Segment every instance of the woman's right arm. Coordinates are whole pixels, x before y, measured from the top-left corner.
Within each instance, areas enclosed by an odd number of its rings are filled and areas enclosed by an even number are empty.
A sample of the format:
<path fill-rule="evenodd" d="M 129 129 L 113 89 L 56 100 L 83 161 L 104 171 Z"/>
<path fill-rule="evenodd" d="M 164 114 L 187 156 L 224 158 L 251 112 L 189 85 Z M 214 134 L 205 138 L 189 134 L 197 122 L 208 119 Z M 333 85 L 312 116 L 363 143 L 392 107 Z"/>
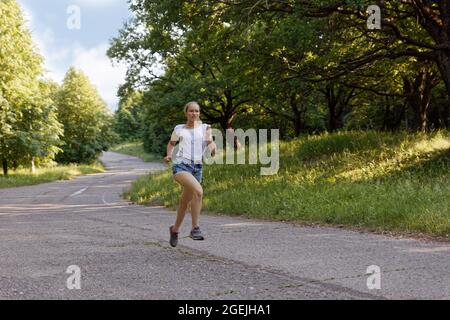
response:
<path fill-rule="evenodd" d="M 179 139 L 178 135 L 177 134 L 176 127 L 172 133 L 170 140 L 167 146 L 166 154 L 166 158 L 165 156 L 164 159 L 166 162 L 170 162 L 172 159 L 172 157 L 173 151 Z"/>
<path fill-rule="evenodd" d="M 163 159 L 167 162 L 170 162 L 172 160 L 172 156 L 174 148 L 177 142 L 175 141 L 169 141 L 168 145 L 167 146 L 166 157 Z"/>

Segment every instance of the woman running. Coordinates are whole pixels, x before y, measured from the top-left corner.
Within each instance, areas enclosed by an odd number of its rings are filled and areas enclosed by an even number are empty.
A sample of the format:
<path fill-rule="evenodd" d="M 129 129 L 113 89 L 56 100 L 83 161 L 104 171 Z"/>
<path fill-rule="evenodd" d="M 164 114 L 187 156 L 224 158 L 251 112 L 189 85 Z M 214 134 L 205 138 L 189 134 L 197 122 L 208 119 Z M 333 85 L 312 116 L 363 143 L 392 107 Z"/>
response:
<path fill-rule="evenodd" d="M 167 154 L 164 159 L 169 163 L 172 159 L 172 154 L 178 141 L 179 143 L 179 149 L 173 162 L 173 179 L 182 186 L 182 193 L 175 224 L 169 228 L 170 234 L 170 245 L 175 248 L 178 243 L 178 239 L 179 231 L 184 219 L 189 202 L 191 205 L 192 228 L 189 236 L 194 240 L 204 240 L 204 236 L 199 226 L 199 218 L 202 207 L 203 190 L 201 185 L 202 179 L 202 163 L 204 150 L 208 147 L 211 152 L 211 156 L 215 155 L 216 146 L 212 139 L 211 126 L 204 124 L 200 121 L 200 105 L 196 102 L 189 102 L 184 108 L 184 112 L 187 119 L 187 123 L 175 127 L 170 140 L 167 146 Z"/>

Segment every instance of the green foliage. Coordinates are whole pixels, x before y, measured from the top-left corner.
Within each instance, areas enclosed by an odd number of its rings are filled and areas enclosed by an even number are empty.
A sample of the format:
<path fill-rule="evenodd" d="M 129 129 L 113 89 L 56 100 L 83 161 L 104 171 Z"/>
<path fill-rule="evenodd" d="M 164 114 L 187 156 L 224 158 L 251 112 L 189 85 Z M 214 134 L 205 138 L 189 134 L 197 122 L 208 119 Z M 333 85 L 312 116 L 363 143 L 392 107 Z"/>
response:
<path fill-rule="evenodd" d="M 132 93 L 125 97 L 121 98 L 118 109 L 115 113 L 114 118 L 114 130 L 120 137 L 121 141 L 127 141 L 138 140 L 142 138 L 143 120 L 144 105 L 143 100 L 143 94 L 137 91 L 133 91 Z"/>
<path fill-rule="evenodd" d="M 236 77 L 237 73 L 242 71 L 246 67 L 230 49 L 243 46 L 240 39 L 229 34 L 226 27 L 217 22 L 210 12 L 208 6 L 199 6 L 181 1 L 137 1 L 131 8 L 137 16 L 121 30 L 119 37 L 113 40 L 108 53 L 113 59 L 130 61 L 131 65 L 128 73 L 127 82 L 130 87 L 138 87 L 144 83 L 149 99 L 145 103 L 143 136 L 145 149 L 152 152 L 162 152 L 172 129 L 179 121 L 184 122 L 182 107 L 188 102 L 194 100 L 199 101 L 206 122 L 217 124 L 224 130 L 232 125 L 235 117 L 246 109 L 251 101 L 251 95 L 243 83 L 242 78 Z M 158 67 L 158 62 L 163 62 L 166 68 L 163 78 L 147 72 Z M 138 38 L 135 34 L 136 28 L 142 31 Z M 152 54 L 143 54 L 143 50 Z"/>
<path fill-rule="evenodd" d="M 112 41 L 108 54 L 113 59 L 127 61 L 130 65 L 125 87 L 138 88 L 159 97 L 146 112 L 144 127 L 145 144 L 148 149 L 159 150 L 164 142 L 155 140 L 166 136 L 160 124 L 163 117 L 190 100 L 198 100 L 203 108 L 205 120 L 224 129 L 230 126 L 280 127 L 283 139 L 306 133 L 315 133 L 340 129 L 422 130 L 448 127 L 450 121 L 448 109 L 450 81 L 448 77 L 450 65 L 436 55 L 435 43 L 444 46 L 449 44 L 433 36 L 433 31 L 420 23 L 420 12 L 428 12 L 427 21 L 441 32 L 442 26 L 433 22 L 448 18 L 439 6 L 416 2 L 385 1 L 381 5 L 384 19 L 382 31 L 368 31 L 365 10 L 372 2 L 363 0 L 335 1 L 266 1 L 252 0 L 229 2 L 216 2 L 168 0 L 138 0 L 130 3 L 130 9 L 136 14 Z M 435 82 L 416 86 L 408 92 L 407 83 L 418 84 L 424 67 Z M 425 113 L 418 110 L 415 95 L 424 101 Z M 436 76 L 439 65 L 440 77 Z M 430 104 L 425 104 L 431 95 Z M 177 123 L 170 122 L 169 128 Z"/>
<path fill-rule="evenodd" d="M 20 8 L 15 0 L 0 1 L 0 14 L 2 18 L 0 22 L 0 152 L 0 159 L 5 171 L 12 163 L 14 167 L 30 164 L 32 160 L 39 162 L 51 161 L 60 150 L 58 147 L 62 133 L 62 128 L 56 117 L 56 112 L 52 95 L 52 85 L 47 81 L 41 79 L 42 73 L 42 57 L 35 51 L 29 31 L 25 28 L 22 14 Z"/>
<path fill-rule="evenodd" d="M 174 94 L 167 94 L 162 90 L 154 90 L 146 93 L 144 98 L 145 102 L 143 118 L 143 146 L 145 151 L 152 154 L 163 156 L 166 151 L 167 142 L 170 138 L 173 129 L 175 125 L 184 121 L 182 111 L 182 106 L 186 103 L 181 96 Z"/>
<path fill-rule="evenodd" d="M 64 125 L 63 152 L 57 155 L 57 161 L 61 163 L 88 163 L 94 161 L 101 152 L 107 150 L 118 137 L 112 132 L 113 115 L 108 112 L 105 102 L 102 101 L 96 89 L 92 85 L 87 77 L 80 71 L 71 68 L 67 73 L 60 91 L 57 96 L 58 114 L 59 121 Z"/>
<path fill-rule="evenodd" d="M 144 142 L 143 146 L 145 151 L 162 156 L 164 156 L 166 151 L 167 141 L 169 141 L 173 128 L 167 126 L 161 125 L 155 121 L 151 121 L 145 126 L 143 138 Z"/>

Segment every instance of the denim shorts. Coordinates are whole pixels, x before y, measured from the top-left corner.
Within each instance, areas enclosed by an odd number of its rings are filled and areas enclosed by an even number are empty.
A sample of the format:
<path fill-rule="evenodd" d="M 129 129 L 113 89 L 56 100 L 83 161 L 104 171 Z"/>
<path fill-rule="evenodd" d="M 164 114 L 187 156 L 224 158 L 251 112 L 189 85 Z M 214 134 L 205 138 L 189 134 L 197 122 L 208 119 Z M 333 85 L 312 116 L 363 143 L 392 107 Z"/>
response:
<path fill-rule="evenodd" d="M 191 163 L 181 162 L 182 163 L 177 163 L 173 165 L 172 169 L 173 175 L 175 175 L 180 172 L 188 172 L 192 174 L 200 184 L 202 180 L 202 173 L 203 175 L 202 168 L 202 164 L 196 164 L 192 162 Z"/>

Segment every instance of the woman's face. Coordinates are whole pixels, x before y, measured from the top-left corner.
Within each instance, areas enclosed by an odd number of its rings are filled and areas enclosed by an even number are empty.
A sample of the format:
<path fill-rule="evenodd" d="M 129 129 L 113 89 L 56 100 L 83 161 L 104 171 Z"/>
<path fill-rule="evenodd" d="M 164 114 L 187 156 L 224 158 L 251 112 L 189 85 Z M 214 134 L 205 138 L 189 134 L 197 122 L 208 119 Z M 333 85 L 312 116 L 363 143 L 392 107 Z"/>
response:
<path fill-rule="evenodd" d="M 187 120 L 191 122 L 199 121 L 200 115 L 200 107 L 197 105 L 190 105 L 187 110 L 186 113 Z"/>

